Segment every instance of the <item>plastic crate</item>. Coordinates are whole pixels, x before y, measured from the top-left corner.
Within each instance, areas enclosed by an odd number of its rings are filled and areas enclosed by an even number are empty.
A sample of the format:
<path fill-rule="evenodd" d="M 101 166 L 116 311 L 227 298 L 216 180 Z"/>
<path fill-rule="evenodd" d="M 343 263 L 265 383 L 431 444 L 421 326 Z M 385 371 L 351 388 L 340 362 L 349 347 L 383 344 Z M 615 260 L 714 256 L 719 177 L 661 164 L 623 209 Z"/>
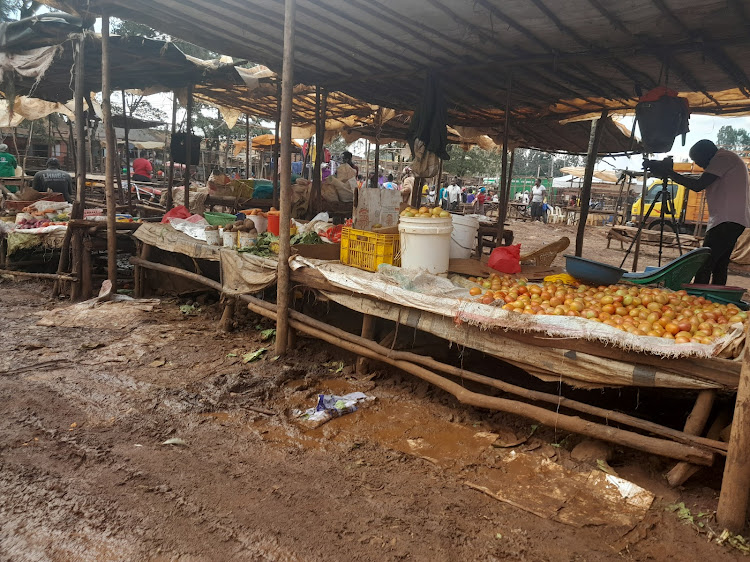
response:
<path fill-rule="evenodd" d="M 378 234 L 349 227 L 344 227 L 342 231 L 340 261 L 344 264 L 368 271 L 375 272 L 380 264 L 386 264 L 400 266 L 401 261 L 400 250 L 400 234 Z"/>

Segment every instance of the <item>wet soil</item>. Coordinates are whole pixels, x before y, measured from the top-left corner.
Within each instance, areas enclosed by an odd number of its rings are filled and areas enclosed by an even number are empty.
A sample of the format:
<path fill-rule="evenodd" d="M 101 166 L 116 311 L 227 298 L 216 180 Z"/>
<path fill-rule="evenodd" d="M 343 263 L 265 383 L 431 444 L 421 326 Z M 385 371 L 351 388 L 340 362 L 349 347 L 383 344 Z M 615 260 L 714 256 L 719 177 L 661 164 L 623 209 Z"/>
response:
<path fill-rule="evenodd" d="M 492 471 L 496 490 L 531 477 L 535 466 L 554 462 L 573 472 L 597 469 L 572 460 L 569 451 L 580 438 L 532 425 L 525 419 L 464 408 L 450 396 L 404 374 L 376 366 L 364 376 L 353 372 L 354 358 L 314 340 L 299 338 L 295 351 L 276 361 L 268 351 L 259 361 L 243 364 L 242 354 L 273 345 L 261 341 L 261 331 L 271 324 L 245 313 L 233 334 L 218 334 L 219 306 L 202 306 L 197 315 L 181 315 L 178 301 L 165 299 L 160 306 L 119 328 L 109 321 L 86 328 L 37 326 L 38 312 L 71 305 L 51 300 L 47 284 L 1 281 L 0 310 L 5 326 L 0 364 L 0 560 L 180 560 L 478 560 L 559 561 L 740 559 L 738 551 L 707 541 L 717 501 L 720 469 L 702 472 L 680 490 L 669 489 L 662 476 L 672 465 L 665 460 L 617 448 L 609 465 L 621 475 L 657 495 L 643 520 L 632 525 L 596 521 L 576 527 L 541 517 L 467 487 Z M 360 391 L 376 398 L 356 411 L 313 430 L 297 423 L 293 411 L 313 406 L 318 394 Z M 666 507 L 682 501 L 704 528 L 688 524 Z M 511 449 L 529 461 L 519 469 L 501 468 Z M 515 440 L 522 442 L 512 447 L 491 446 Z"/>

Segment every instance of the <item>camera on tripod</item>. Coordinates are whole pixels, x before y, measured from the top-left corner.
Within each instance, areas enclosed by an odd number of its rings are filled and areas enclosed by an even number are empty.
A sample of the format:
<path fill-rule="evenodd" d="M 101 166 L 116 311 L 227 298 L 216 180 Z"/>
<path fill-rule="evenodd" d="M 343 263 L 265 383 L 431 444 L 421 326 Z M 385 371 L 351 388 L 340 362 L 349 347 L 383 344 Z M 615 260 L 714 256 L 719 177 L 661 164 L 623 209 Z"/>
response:
<path fill-rule="evenodd" d="M 643 168 L 654 176 L 662 178 L 666 178 L 673 169 L 674 165 L 672 156 L 660 160 L 648 159 L 644 159 L 643 164 Z"/>

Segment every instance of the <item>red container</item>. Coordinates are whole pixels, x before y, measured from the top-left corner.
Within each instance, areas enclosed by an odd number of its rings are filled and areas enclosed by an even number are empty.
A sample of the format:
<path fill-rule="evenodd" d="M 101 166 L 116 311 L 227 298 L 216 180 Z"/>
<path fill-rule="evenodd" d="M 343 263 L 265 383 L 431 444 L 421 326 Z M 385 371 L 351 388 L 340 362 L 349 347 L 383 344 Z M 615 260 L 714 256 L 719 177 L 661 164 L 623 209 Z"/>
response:
<path fill-rule="evenodd" d="M 268 220 L 267 230 L 273 234 L 279 237 L 280 223 L 280 215 L 274 214 L 269 213 L 267 216 Z"/>

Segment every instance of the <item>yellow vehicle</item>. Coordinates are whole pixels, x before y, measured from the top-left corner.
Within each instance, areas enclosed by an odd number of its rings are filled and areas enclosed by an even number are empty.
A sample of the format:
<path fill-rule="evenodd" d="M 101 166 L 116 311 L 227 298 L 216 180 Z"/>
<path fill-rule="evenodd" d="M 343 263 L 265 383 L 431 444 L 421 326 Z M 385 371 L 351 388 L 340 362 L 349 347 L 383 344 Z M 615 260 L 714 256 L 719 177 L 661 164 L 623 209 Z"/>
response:
<path fill-rule="evenodd" d="M 673 204 L 676 223 L 680 233 L 693 233 L 697 223 L 702 223 L 698 233 L 702 236 L 709 218 L 709 213 L 705 198 L 705 194 L 691 191 L 685 187 L 669 181 L 667 188 Z M 657 201 L 650 215 L 644 218 L 645 228 L 659 230 L 661 226 L 661 201 Z M 647 212 L 654 199 L 658 197 L 662 190 L 664 183 L 660 180 L 656 180 L 647 190 L 643 212 Z M 675 163 L 674 168 L 677 172 L 687 174 L 699 174 L 703 172 L 702 168 L 694 164 L 686 163 Z M 639 197 L 633 204 L 631 210 L 631 220 L 638 224 L 641 211 L 641 198 Z M 674 232 L 671 214 L 668 208 L 665 210 L 664 225 L 664 230 Z"/>

